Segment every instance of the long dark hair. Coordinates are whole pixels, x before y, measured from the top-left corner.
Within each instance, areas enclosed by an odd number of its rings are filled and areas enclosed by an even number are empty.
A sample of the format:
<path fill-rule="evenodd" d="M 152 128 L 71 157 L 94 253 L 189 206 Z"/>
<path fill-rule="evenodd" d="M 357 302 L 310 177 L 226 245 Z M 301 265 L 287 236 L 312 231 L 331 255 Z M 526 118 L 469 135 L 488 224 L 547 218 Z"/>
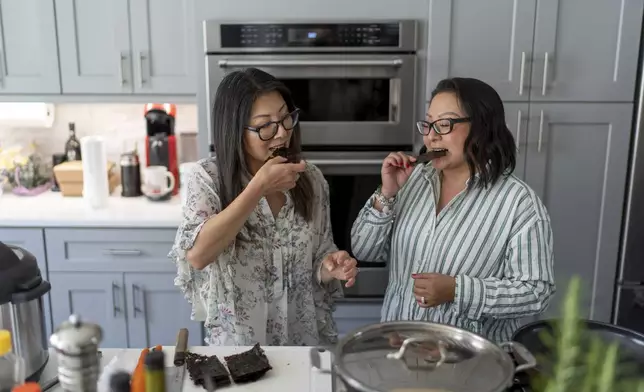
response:
<path fill-rule="evenodd" d="M 223 210 L 243 191 L 242 176 L 247 175 L 250 179 L 250 172 L 245 159 L 243 140 L 243 135 L 251 115 L 254 102 L 261 95 L 272 92 L 278 92 L 284 100 L 290 112 L 296 109 L 290 92 L 286 86 L 270 74 L 255 68 L 251 68 L 241 71 L 235 71 L 228 74 L 222 80 L 217 89 L 212 110 L 213 128 L 213 143 L 220 176 L 220 198 Z M 313 189 L 311 180 L 306 172 L 301 172 L 295 187 L 291 191 L 296 213 L 310 223 L 312 217 Z M 289 147 L 290 153 L 298 159 L 301 155 L 301 133 L 299 124 L 293 129 Z"/>
<path fill-rule="evenodd" d="M 440 81 L 432 93 L 432 100 L 437 94 L 448 92 L 455 94 L 462 108 L 471 121 L 470 132 L 464 143 L 464 152 L 470 172 L 470 177 L 473 181 L 478 172 L 479 177 L 478 185 L 485 187 L 489 184 L 493 184 L 503 175 L 509 175 L 514 171 L 516 164 L 516 147 L 514 138 L 506 124 L 505 113 L 503 103 L 497 92 L 489 85 L 477 79 L 456 77 Z"/>

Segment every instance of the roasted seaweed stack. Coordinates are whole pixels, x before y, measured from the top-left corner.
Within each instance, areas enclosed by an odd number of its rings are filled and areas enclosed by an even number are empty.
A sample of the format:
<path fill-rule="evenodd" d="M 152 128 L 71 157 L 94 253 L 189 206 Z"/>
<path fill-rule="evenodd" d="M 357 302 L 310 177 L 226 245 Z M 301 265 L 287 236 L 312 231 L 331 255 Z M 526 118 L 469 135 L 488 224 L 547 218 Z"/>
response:
<path fill-rule="evenodd" d="M 235 383 L 241 383 L 257 381 L 272 368 L 262 348 L 257 344 L 251 349 L 242 353 L 224 357 L 229 371 Z"/>
<path fill-rule="evenodd" d="M 225 367 L 219 359 L 215 355 L 211 356 L 206 356 L 194 353 L 188 352 L 186 354 L 186 365 L 191 379 L 196 386 L 201 386 L 205 388 L 205 377 L 209 377 L 213 382 L 216 387 L 223 387 L 231 384 L 231 380 Z"/>

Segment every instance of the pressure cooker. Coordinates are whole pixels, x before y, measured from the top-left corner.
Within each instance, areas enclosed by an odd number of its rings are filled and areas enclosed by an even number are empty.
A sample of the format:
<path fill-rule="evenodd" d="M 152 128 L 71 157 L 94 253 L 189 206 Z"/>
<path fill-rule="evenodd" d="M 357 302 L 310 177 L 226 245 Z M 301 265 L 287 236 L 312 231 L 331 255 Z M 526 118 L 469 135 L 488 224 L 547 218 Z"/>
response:
<path fill-rule="evenodd" d="M 43 280 L 34 255 L 23 248 L 6 244 L 0 242 L 0 329 L 10 330 L 12 338 L 13 353 L 23 358 L 25 365 L 25 375 L 28 381 L 37 381 L 49 358 L 48 349 L 48 338 L 46 334 L 43 307 L 43 296 L 51 290 L 50 282 Z"/>
<path fill-rule="evenodd" d="M 311 348 L 311 363 L 315 371 L 332 374 L 341 380 L 342 385 L 336 385 L 335 391 L 362 392 L 394 392 L 399 391 L 448 392 L 502 392 L 512 385 L 515 374 L 536 366 L 536 359 L 525 347 L 516 342 L 494 343 L 479 335 L 463 329 L 448 325 L 421 321 L 391 321 L 366 326 L 349 333 L 332 348 Z M 322 369 L 320 353 L 328 349 L 333 356 L 331 369 Z M 521 365 L 515 366 L 514 358 Z"/>

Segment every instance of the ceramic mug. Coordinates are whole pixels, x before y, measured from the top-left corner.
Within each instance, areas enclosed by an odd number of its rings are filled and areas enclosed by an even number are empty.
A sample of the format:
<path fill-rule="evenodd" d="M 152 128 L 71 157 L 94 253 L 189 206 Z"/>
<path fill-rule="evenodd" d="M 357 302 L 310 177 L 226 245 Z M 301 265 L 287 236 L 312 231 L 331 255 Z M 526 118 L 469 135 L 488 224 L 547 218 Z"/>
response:
<path fill-rule="evenodd" d="M 141 188 L 143 193 L 147 196 L 162 196 L 172 191 L 175 185 L 175 179 L 173 174 L 164 166 L 149 166 L 144 168 L 143 173 L 143 184 Z"/>

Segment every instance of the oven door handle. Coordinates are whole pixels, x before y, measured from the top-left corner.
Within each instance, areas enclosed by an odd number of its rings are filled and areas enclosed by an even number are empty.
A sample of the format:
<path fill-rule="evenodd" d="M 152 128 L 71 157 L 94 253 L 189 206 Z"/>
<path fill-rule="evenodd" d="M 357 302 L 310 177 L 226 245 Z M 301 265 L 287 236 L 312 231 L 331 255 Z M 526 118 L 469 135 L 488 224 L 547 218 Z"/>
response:
<path fill-rule="evenodd" d="M 223 59 L 218 61 L 218 66 L 221 68 L 234 67 L 232 68 L 245 67 L 329 67 L 338 66 L 367 67 L 400 67 L 403 63 L 402 59 L 397 58 L 389 60 L 231 60 Z"/>
<path fill-rule="evenodd" d="M 306 159 L 307 162 L 317 166 L 350 166 L 367 165 L 372 166 L 376 165 L 379 166 L 383 164 L 384 158 L 382 159 Z"/>

